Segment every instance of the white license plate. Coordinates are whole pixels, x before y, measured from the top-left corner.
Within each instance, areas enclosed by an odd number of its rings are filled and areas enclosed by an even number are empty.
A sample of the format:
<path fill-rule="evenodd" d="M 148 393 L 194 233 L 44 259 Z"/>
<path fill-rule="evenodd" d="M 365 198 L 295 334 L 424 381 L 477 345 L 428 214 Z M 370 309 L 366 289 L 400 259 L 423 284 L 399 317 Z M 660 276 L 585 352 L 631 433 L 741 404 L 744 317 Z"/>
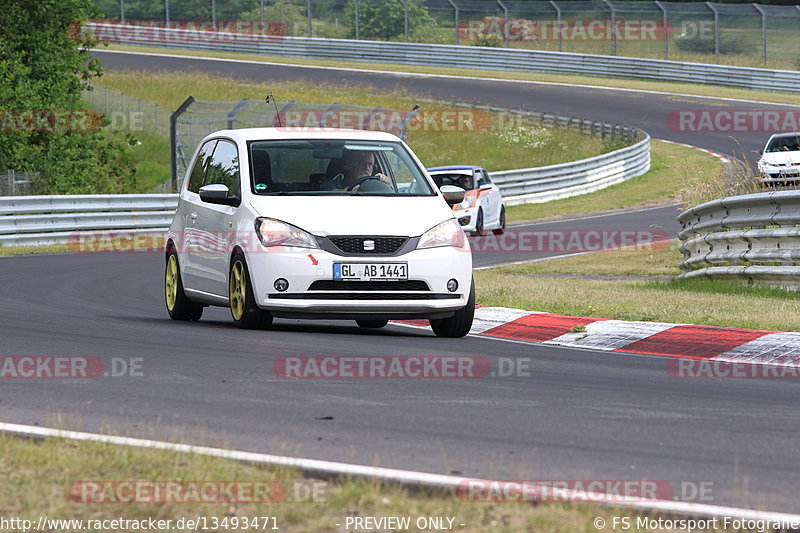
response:
<path fill-rule="evenodd" d="M 333 263 L 333 280 L 385 280 L 389 281 L 394 280 L 408 280 L 408 267 L 407 263 L 376 263 L 372 264 L 364 263 Z"/>

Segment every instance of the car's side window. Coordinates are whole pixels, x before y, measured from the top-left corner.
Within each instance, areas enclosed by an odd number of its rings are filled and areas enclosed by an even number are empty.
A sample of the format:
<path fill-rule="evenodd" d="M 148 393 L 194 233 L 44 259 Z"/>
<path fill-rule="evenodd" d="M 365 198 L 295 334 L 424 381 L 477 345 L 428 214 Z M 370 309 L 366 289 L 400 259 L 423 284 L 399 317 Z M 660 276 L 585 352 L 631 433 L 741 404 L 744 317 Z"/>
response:
<path fill-rule="evenodd" d="M 487 172 L 483 170 L 481 170 L 480 172 L 479 170 L 478 181 L 478 186 L 479 186 L 485 183 L 491 184 L 492 182 L 490 178 L 489 177 Z"/>
<path fill-rule="evenodd" d="M 216 140 L 212 140 L 205 143 L 199 152 L 196 160 L 189 177 L 189 181 L 187 188 L 190 192 L 199 193 L 199 189 L 203 184 L 207 168 L 211 160 L 211 155 L 217 142 Z"/>
<path fill-rule="evenodd" d="M 219 140 L 215 148 L 202 185 L 221 184 L 227 186 L 229 190 L 228 197 L 240 196 L 240 179 L 238 151 L 234 143 L 226 140 Z"/>

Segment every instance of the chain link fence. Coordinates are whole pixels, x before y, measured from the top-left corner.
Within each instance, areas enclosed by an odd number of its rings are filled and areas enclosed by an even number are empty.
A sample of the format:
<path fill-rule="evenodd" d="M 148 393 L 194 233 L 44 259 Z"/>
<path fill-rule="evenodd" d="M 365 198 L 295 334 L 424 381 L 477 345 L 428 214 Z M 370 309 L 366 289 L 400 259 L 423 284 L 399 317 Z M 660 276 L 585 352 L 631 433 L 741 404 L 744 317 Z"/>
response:
<path fill-rule="evenodd" d="M 289 36 L 401 41 L 505 47 L 731 64 L 795 70 L 800 64 L 800 6 L 698 2 L 583 0 L 226 0 L 95 0 L 106 20 L 138 24 L 184 28 L 199 27 L 223 31 L 268 32 L 276 37 Z M 243 21 L 262 22 L 262 26 L 237 24 Z"/>

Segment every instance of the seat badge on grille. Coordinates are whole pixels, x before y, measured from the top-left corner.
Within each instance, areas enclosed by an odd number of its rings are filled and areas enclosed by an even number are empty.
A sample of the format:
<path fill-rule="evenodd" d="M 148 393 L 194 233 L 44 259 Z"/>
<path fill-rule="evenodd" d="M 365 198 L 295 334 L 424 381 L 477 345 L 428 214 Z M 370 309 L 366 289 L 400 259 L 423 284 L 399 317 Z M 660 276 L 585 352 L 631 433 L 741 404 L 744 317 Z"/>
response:
<path fill-rule="evenodd" d="M 366 251 L 374 251 L 375 249 L 375 241 L 373 240 L 368 239 L 363 241 L 363 249 Z"/>

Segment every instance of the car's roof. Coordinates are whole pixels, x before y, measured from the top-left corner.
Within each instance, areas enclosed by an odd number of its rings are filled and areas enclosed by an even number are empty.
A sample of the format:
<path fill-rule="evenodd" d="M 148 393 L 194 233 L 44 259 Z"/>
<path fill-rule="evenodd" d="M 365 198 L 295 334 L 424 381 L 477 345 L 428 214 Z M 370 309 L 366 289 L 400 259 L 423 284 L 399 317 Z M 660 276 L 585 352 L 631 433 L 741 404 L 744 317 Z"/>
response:
<path fill-rule="evenodd" d="M 787 132 L 783 133 L 776 133 L 771 136 L 771 140 L 773 138 L 787 138 L 800 137 L 800 132 Z"/>
<path fill-rule="evenodd" d="M 316 139 L 355 140 L 397 142 L 401 140 L 396 135 L 380 131 L 375 131 L 327 128 L 272 127 L 268 128 L 245 128 L 229 130 L 220 130 L 209 135 L 206 137 L 226 137 L 244 142 L 258 140 Z"/>
<path fill-rule="evenodd" d="M 455 173 L 459 173 L 458 171 L 463 171 L 461 173 L 468 173 L 464 171 L 472 172 L 484 168 L 479 166 L 461 165 L 451 165 L 449 166 L 445 166 L 431 167 L 427 169 L 429 173 L 436 172 L 449 172 L 456 171 Z"/>

